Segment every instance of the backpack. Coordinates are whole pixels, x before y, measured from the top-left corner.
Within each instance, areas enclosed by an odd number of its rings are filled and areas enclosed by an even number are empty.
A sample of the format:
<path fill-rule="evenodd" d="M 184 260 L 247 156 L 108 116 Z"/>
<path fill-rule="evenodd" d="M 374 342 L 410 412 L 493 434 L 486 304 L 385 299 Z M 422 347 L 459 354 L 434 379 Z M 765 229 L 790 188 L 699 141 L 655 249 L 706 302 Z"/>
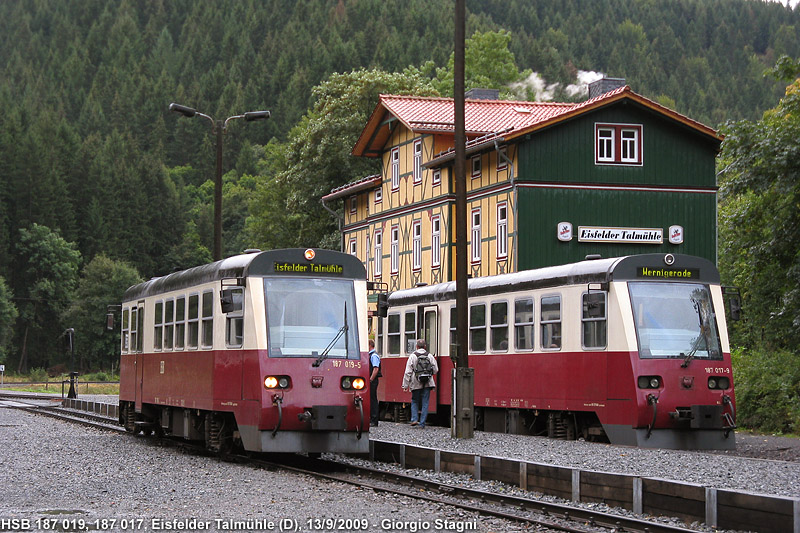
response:
<path fill-rule="evenodd" d="M 419 382 L 424 385 L 429 381 L 433 374 L 433 364 L 428 353 L 427 352 L 423 354 L 417 354 L 417 360 L 414 367 L 414 373 Z"/>

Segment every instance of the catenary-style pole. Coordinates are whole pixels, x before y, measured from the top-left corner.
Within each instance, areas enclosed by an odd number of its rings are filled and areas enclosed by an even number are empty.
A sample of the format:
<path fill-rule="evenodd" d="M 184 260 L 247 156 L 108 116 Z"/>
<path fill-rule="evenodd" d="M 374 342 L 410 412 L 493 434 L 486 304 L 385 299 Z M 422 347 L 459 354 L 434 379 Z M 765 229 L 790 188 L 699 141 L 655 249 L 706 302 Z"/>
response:
<path fill-rule="evenodd" d="M 456 195 L 456 275 L 457 350 L 455 364 L 452 409 L 451 435 L 455 438 L 472 438 L 474 429 L 474 370 L 469 367 L 468 348 L 468 304 L 467 237 L 466 150 L 464 86 L 465 58 L 465 0 L 456 0 L 455 10 L 454 53 L 454 107 L 455 146 L 454 176 Z M 480 246 L 480 242 L 472 245 Z"/>

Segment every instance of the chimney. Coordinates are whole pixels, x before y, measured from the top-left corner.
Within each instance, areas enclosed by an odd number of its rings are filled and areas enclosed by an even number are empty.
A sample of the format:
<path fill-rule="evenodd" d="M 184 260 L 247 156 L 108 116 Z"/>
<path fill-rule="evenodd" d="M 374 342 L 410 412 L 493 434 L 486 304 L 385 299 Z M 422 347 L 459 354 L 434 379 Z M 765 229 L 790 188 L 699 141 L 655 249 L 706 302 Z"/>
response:
<path fill-rule="evenodd" d="M 611 91 L 625 86 L 627 81 L 623 78 L 610 78 L 604 77 L 588 85 L 589 99 L 594 98 Z"/>
<path fill-rule="evenodd" d="M 465 99 L 480 100 L 499 100 L 499 89 L 474 88 L 465 92 Z"/>

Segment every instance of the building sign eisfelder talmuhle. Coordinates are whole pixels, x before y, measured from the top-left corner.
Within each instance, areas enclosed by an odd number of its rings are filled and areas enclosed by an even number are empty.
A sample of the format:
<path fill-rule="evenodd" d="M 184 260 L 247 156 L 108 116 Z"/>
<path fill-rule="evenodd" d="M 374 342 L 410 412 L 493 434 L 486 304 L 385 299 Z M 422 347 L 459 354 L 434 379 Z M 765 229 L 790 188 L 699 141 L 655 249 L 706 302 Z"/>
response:
<path fill-rule="evenodd" d="M 658 244 L 663 244 L 663 228 L 638 228 L 610 227 L 578 226 L 578 242 L 613 243 Z"/>

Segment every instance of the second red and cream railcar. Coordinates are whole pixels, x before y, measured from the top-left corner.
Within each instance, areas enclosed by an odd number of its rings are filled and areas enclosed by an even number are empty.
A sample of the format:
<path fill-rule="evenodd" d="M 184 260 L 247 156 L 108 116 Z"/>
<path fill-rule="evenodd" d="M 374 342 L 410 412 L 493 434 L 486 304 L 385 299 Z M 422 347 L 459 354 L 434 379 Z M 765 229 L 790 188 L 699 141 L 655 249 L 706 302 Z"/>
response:
<path fill-rule="evenodd" d="M 477 428 L 492 431 L 543 434 L 553 437 L 599 439 L 626 445 L 674 448 L 731 448 L 735 447 L 733 381 L 722 291 L 718 270 L 706 259 L 681 255 L 651 254 L 589 261 L 469 280 L 469 365 L 474 368 L 474 398 Z M 440 373 L 430 406 L 440 415 L 449 413 L 452 394 L 451 375 L 456 344 L 455 282 L 395 291 L 388 296 L 388 317 L 379 320 L 377 338 L 382 357 L 383 376 L 379 393 L 384 417 L 401 420 L 410 395 L 401 390 L 402 375 L 415 338 L 426 338 L 430 352 L 438 356 Z"/>

